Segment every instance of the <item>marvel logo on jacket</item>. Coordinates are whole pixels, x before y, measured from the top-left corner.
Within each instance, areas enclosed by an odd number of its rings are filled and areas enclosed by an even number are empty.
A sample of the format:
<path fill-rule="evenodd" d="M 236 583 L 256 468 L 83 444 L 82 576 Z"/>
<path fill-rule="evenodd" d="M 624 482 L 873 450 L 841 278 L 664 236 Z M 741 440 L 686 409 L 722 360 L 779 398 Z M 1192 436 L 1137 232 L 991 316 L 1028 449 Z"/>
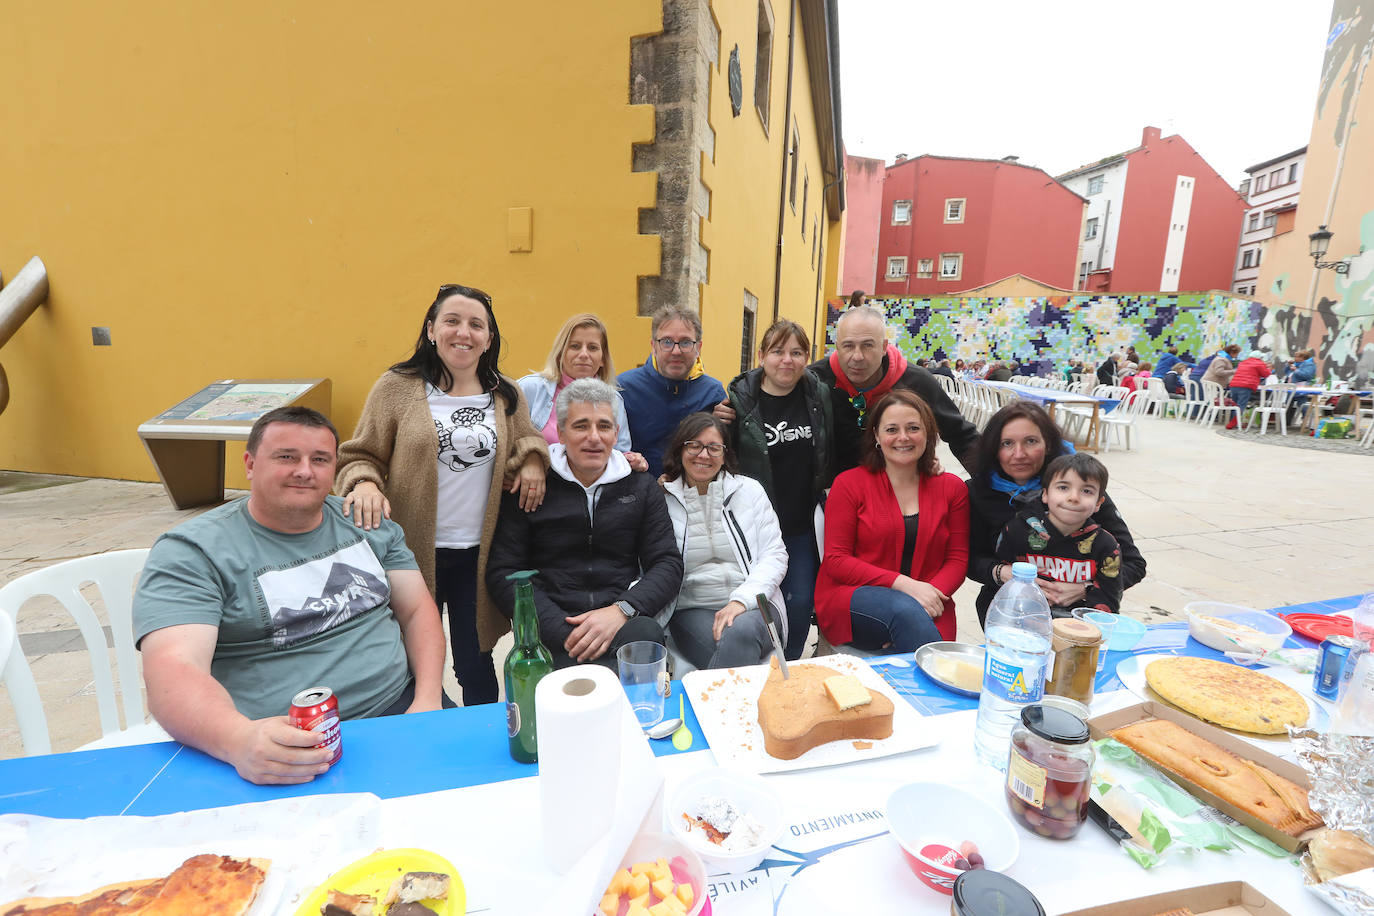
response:
<path fill-rule="evenodd" d="M 1118 612 L 1123 591 L 1121 576 L 1121 552 L 1117 541 L 1112 534 L 1091 520 L 1082 528 L 1067 535 L 1061 533 L 1050 520 L 1044 507 L 1022 511 L 1005 525 L 995 550 L 998 561 L 1003 563 L 1028 562 L 1035 564 L 1040 578 L 1045 580 L 1086 585 L 1086 596 L 1074 606 L 1087 606 L 1114 613 Z"/>

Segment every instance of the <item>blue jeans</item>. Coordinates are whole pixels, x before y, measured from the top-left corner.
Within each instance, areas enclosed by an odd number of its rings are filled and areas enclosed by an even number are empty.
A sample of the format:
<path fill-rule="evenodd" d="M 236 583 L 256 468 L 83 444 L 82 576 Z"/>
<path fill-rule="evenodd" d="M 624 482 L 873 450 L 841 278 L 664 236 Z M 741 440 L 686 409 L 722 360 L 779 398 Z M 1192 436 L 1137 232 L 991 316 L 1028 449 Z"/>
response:
<path fill-rule="evenodd" d="M 1227 392 L 1228 396 L 1233 400 L 1243 414 L 1251 399 L 1255 393 L 1254 389 L 1235 387 L 1230 387 Z"/>
<path fill-rule="evenodd" d="M 700 669 L 752 666 L 762 663 L 772 651 L 772 642 L 761 615 L 756 608 L 748 608 L 734 619 L 723 631 L 719 643 L 714 639 L 713 630 L 717 608 L 687 608 L 677 607 L 667 624 L 677 646 L 692 665 Z"/>
<path fill-rule="evenodd" d="M 943 639 L 934 622 L 922 605 L 910 596 L 891 588 L 866 586 L 855 589 L 851 601 L 852 645 L 867 650 L 881 650 L 893 653 L 911 652 L 923 645 Z"/>
<path fill-rule="evenodd" d="M 476 622 L 476 580 L 479 546 L 465 549 L 437 548 L 435 562 L 436 602 L 442 610 L 447 605 L 448 625 L 455 675 L 462 689 L 464 706 L 470 706 L 497 702 L 498 688 L 492 653 L 480 651 Z"/>
<path fill-rule="evenodd" d="M 809 533 L 783 537 L 788 557 L 788 569 L 779 587 L 785 604 L 788 622 L 788 634 L 785 651 L 788 661 L 800 659 L 813 621 L 815 583 L 818 575 L 819 561 L 814 534 Z"/>

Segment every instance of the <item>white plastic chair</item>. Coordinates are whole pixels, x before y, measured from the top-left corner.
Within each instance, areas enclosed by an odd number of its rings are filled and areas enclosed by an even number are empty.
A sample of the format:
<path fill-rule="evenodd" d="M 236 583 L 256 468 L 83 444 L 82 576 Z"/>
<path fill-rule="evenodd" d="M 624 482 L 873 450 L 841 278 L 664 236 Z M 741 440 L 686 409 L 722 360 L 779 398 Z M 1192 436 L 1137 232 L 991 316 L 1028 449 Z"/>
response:
<path fill-rule="evenodd" d="M 1164 416 L 1170 400 L 1168 393 L 1165 387 L 1163 378 L 1157 377 L 1150 377 L 1146 382 L 1145 389 L 1147 396 L 1147 403 L 1144 409 L 1146 415 L 1153 414 L 1162 418 Z"/>
<path fill-rule="evenodd" d="M 7 615 L 0 612 L 0 683 L 4 684 L 15 712 L 21 742 L 28 755 L 46 754 L 51 752 L 50 741 L 40 696 L 19 642 L 14 621 Z"/>
<path fill-rule="evenodd" d="M 1241 420 L 1241 412 L 1238 406 L 1231 404 L 1226 404 L 1226 392 L 1219 383 L 1208 381 L 1202 381 L 1205 405 L 1200 414 L 1198 421 L 1200 425 L 1210 425 L 1219 418 L 1226 419 L 1233 413 L 1238 425 Z"/>
<path fill-rule="evenodd" d="M 1253 407 L 1245 427 L 1250 430 L 1260 418 L 1260 435 L 1265 435 L 1270 417 L 1274 417 L 1278 428 L 1281 434 L 1287 435 L 1286 412 L 1293 395 L 1293 387 L 1289 385 L 1261 385 L 1257 390 Z"/>
<path fill-rule="evenodd" d="M 1371 421 L 1366 427 L 1359 444 L 1363 448 L 1370 448 L 1374 443 L 1374 421 Z"/>
<path fill-rule="evenodd" d="M 1137 421 L 1145 412 L 1149 403 L 1148 394 L 1144 391 L 1134 391 L 1128 393 L 1117 408 L 1109 413 L 1100 414 L 1099 420 L 1101 447 L 1104 452 L 1109 450 L 1113 433 L 1120 431 L 1125 448 L 1129 450 L 1132 446 L 1131 431 L 1139 435 Z"/>
<path fill-rule="evenodd" d="M 858 657 L 870 657 L 879 653 L 859 649 L 849 644 L 837 646 L 831 645 L 817 626 L 817 642 L 814 652 L 815 657 L 836 654 L 843 654 Z M 825 554 L 824 537 L 824 527 L 825 519 L 823 506 L 818 505 L 813 514 L 813 523 L 818 554 L 823 559 Z M 988 386 L 978 386 L 984 388 Z"/>
<path fill-rule="evenodd" d="M 1184 386 L 1184 395 L 1182 399 L 1171 399 L 1170 404 L 1166 409 L 1165 416 L 1168 416 L 1168 410 L 1172 410 L 1175 418 L 1185 420 L 1192 419 L 1194 411 L 1200 411 L 1205 405 L 1205 401 L 1200 383 L 1186 378 L 1183 382 Z"/>
<path fill-rule="evenodd" d="M 102 738 L 81 747 L 80 750 L 170 739 L 166 732 L 154 722 L 148 722 L 143 703 L 141 670 L 133 638 L 132 611 L 133 592 L 149 553 L 147 548 L 109 552 L 65 561 L 24 575 L 0 588 L 0 612 L 18 631 L 18 615 L 25 603 L 38 596 L 49 596 L 61 603 L 76 623 L 87 648 L 93 675 Z M 41 737 L 21 734 L 27 755 L 51 753 L 47 724 L 29 666 L 16 644 L 7 667 L 6 683 L 13 677 L 24 696 L 23 702 L 35 704 L 41 724 Z M 93 584 L 99 592 L 105 607 L 114 644 L 116 668 L 112 670 L 105 633 L 93 607 L 80 591 L 85 584 Z M 114 684 L 117 674 L 122 703 L 116 704 Z M 122 705 L 124 723 L 121 727 L 118 705 Z M 20 672 L 11 676 L 10 667 Z"/>

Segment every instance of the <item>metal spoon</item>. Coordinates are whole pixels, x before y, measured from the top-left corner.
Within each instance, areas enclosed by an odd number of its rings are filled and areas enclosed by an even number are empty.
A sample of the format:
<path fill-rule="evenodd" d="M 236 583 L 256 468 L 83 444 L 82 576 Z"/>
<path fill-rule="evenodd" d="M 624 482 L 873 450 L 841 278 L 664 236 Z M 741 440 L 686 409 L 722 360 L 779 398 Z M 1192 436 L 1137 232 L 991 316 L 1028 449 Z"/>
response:
<path fill-rule="evenodd" d="M 650 739 L 664 739 L 670 737 L 683 723 L 683 719 L 679 717 L 662 721 L 648 728 L 645 733 Z"/>

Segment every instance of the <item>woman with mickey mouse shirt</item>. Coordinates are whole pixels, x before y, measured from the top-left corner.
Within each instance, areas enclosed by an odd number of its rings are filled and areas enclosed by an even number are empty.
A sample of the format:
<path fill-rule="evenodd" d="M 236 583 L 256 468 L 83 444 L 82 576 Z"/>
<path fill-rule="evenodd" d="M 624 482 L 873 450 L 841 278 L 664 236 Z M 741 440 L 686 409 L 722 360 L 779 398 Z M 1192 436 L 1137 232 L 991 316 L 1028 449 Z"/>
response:
<path fill-rule="evenodd" d="M 490 296 L 476 288 L 445 284 L 428 309 L 412 356 L 386 371 L 371 390 L 352 438 L 340 446 L 335 491 L 344 498 L 343 510 L 360 527 L 370 530 L 391 517 L 405 530 L 406 540 L 440 607 L 446 606 L 455 673 L 466 706 L 497 701 L 498 689 L 491 648 L 511 625 L 488 598 L 484 582 L 487 553 L 498 515 L 502 489 L 519 494 L 522 508 L 532 512 L 542 501 L 549 457 L 544 438 L 532 423 L 520 388 L 498 371 L 501 339 Z"/>

